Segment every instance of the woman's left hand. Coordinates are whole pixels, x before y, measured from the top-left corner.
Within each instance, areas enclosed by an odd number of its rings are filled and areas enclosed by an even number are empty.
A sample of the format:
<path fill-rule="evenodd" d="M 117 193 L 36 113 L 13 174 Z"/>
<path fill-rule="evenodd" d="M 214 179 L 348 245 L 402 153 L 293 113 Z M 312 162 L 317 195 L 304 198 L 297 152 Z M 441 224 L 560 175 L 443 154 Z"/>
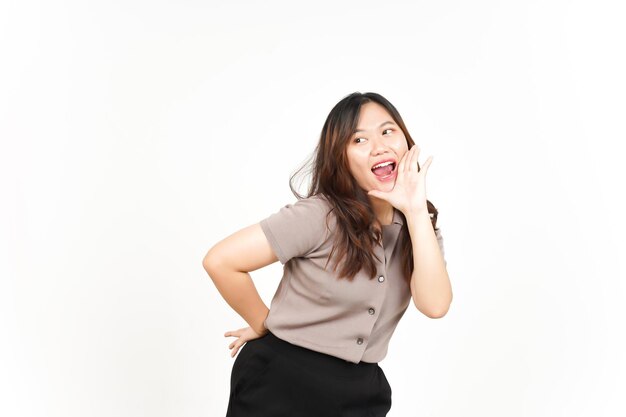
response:
<path fill-rule="evenodd" d="M 235 357 L 235 356 L 239 350 L 247 341 L 256 339 L 262 337 L 270 331 L 266 328 L 263 334 L 258 333 L 250 327 L 242 328 L 232 331 L 227 331 L 224 335 L 225 337 L 234 336 L 238 338 L 227 346 L 232 350 L 231 357 Z"/>
<path fill-rule="evenodd" d="M 390 192 L 386 192 L 378 190 L 369 190 L 368 195 L 379 198 L 386 201 L 406 215 L 410 213 L 422 210 L 427 210 L 425 183 L 425 178 L 432 161 L 433 157 L 429 156 L 418 172 L 418 160 L 420 149 L 416 144 L 411 149 L 406 152 L 399 163 L 394 188 Z"/>

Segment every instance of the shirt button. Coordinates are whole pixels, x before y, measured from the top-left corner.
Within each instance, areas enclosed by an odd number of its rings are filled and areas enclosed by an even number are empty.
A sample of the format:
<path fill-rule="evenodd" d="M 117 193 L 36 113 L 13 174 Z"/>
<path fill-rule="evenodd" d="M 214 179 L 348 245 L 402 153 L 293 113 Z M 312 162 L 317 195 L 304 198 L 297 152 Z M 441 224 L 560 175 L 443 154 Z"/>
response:
<path fill-rule="evenodd" d="M 358 338 L 357 340 L 357 344 L 360 345 L 364 344 L 363 343 L 363 339 L 362 338 Z"/>
<path fill-rule="evenodd" d="M 370 315 L 373 315 L 375 313 L 375 309 L 373 308 L 369 308 L 369 309 L 368 311 Z"/>
<path fill-rule="evenodd" d="M 382 283 L 385 279 L 384 276 L 382 276 L 382 275 L 378 277 L 378 281 Z"/>

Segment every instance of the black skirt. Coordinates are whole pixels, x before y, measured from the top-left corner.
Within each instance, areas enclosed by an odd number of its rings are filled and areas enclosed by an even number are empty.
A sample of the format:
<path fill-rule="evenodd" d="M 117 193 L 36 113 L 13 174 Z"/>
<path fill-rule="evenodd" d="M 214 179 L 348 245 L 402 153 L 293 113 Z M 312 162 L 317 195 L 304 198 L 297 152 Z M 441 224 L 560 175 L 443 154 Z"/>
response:
<path fill-rule="evenodd" d="M 391 388 L 382 369 L 377 363 L 361 362 L 357 364 L 329 355 L 289 343 L 268 332 L 264 337 L 248 341 L 240 350 L 232 367 L 230 395 L 226 417 L 385 417 L 391 407 Z"/>

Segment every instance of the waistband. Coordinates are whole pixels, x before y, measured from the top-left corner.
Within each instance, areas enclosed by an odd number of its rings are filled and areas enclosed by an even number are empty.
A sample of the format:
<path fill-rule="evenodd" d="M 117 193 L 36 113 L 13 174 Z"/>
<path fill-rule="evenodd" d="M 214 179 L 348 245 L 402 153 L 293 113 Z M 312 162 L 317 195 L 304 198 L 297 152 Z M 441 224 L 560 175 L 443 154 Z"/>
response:
<path fill-rule="evenodd" d="M 300 346 L 292 344 L 278 337 L 272 333 L 270 331 L 262 337 L 255 340 L 265 345 L 281 355 L 288 357 L 297 362 L 315 371 L 327 373 L 336 376 L 351 378 L 352 377 L 362 377 L 366 375 L 371 375 L 378 367 L 378 363 L 360 362 L 358 364 L 324 353 L 316 351 Z"/>

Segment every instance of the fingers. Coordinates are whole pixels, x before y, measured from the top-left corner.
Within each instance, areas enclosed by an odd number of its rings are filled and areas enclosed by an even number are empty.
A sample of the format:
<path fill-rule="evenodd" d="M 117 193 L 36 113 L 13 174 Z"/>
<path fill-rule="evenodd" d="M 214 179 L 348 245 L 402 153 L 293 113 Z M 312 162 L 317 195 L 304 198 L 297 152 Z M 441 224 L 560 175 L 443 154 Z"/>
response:
<path fill-rule="evenodd" d="M 418 172 L 421 172 L 427 170 L 431 163 L 433 158 L 432 155 L 428 157 L 426 161 L 423 166 L 419 166 L 419 157 L 420 149 L 418 145 L 414 145 L 405 155 L 408 159 L 405 168 L 406 171 L 415 170 Z"/>
<path fill-rule="evenodd" d="M 229 336 L 233 336 L 240 337 L 245 328 L 243 328 L 233 331 L 227 331 L 224 335 L 225 337 Z"/>
<path fill-rule="evenodd" d="M 424 167 L 423 165 L 422 170 L 426 170 L 426 173 L 431 164 L 433 159 L 433 157 L 431 154 L 424 164 Z"/>
<path fill-rule="evenodd" d="M 244 332 L 247 328 L 243 328 L 233 331 L 229 331 L 225 332 L 224 337 L 233 336 L 238 338 L 232 342 L 228 346 L 228 348 L 231 349 L 231 357 L 235 357 L 235 356 L 241 347 L 246 341 L 242 338 Z"/>
<path fill-rule="evenodd" d="M 398 167 L 398 171 L 408 173 L 414 166 L 416 164 L 415 153 L 417 150 L 419 153 L 419 146 L 415 143 L 403 156 L 401 165 Z"/>
<path fill-rule="evenodd" d="M 242 346 L 247 342 L 242 339 L 239 339 L 230 344 L 229 347 L 231 350 L 231 357 L 234 357 Z"/>
<path fill-rule="evenodd" d="M 241 343 L 242 339 L 237 339 L 228 345 L 228 348 L 231 349 L 231 357 L 234 357 L 239 349 L 243 344 L 242 341 Z"/>
<path fill-rule="evenodd" d="M 234 357 L 239 349 L 240 346 L 239 345 L 235 346 L 237 344 L 233 343 L 231 349 L 232 349 L 231 352 L 231 357 Z M 233 348 L 234 346 L 234 350 Z"/>
<path fill-rule="evenodd" d="M 411 152 L 412 152 L 409 166 L 409 170 L 413 170 L 418 171 L 418 160 L 420 149 L 418 145 L 414 145 L 411 150 Z"/>
<path fill-rule="evenodd" d="M 412 170 L 415 164 L 416 164 L 415 153 L 416 149 L 418 149 L 418 147 L 415 143 L 405 154 L 404 158 L 403 158 L 405 162 L 403 166 L 403 172 L 407 173 Z"/>
<path fill-rule="evenodd" d="M 399 162 L 397 168 L 398 173 L 403 172 L 404 168 L 404 162 L 408 153 L 408 150 L 402 157 Z"/>

